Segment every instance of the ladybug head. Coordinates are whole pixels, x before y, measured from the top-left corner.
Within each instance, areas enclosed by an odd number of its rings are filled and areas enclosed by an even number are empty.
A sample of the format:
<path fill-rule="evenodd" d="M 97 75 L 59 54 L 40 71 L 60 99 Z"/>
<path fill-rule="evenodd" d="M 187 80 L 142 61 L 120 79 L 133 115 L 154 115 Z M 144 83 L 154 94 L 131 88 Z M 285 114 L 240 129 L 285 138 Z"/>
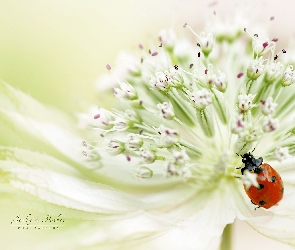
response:
<path fill-rule="evenodd" d="M 262 163 L 263 162 L 263 158 L 262 157 L 256 158 L 250 153 L 246 153 L 240 157 L 242 157 L 242 162 L 246 165 L 241 169 L 242 175 L 246 169 L 247 170 L 251 171 L 253 170 L 255 171 L 259 171 L 259 167 Z"/>
<path fill-rule="evenodd" d="M 246 153 L 240 157 L 242 157 L 242 162 L 246 164 L 247 163 L 252 163 L 255 158 L 251 153 Z"/>

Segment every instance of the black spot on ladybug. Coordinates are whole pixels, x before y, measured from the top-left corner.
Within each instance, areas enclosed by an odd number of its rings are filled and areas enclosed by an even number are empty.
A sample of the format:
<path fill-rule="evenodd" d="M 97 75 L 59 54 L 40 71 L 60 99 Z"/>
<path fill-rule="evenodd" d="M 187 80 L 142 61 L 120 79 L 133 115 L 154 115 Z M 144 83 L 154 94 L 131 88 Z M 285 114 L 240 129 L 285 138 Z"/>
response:
<path fill-rule="evenodd" d="M 259 204 L 262 206 L 266 204 L 267 203 L 263 200 L 262 200 L 258 202 L 260 203 Z"/>
<path fill-rule="evenodd" d="M 259 184 L 259 187 L 256 189 L 260 190 L 264 188 L 264 185 L 263 184 Z"/>
<path fill-rule="evenodd" d="M 271 177 L 271 182 L 275 182 L 276 181 L 276 177 L 274 176 Z"/>
<path fill-rule="evenodd" d="M 284 188 L 282 188 L 281 192 L 284 193 Z"/>
<path fill-rule="evenodd" d="M 255 204 L 251 199 L 251 202 L 252 204 L 256 205 L 258 204 Z"/>

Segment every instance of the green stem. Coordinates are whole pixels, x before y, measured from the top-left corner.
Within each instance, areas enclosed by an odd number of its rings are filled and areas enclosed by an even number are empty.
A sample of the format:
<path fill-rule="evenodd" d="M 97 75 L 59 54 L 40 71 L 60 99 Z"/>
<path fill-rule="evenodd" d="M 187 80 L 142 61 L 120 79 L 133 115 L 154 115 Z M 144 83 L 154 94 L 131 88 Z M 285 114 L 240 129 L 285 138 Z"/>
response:
<path fill-rule="evenodd" d="M 222 239 L 220 247 L 220 250 L 231 250 L 232 244 L 231 235 L 232 237 L 232 224 L 227 224 L 225 228 L 222 235 Z"/>

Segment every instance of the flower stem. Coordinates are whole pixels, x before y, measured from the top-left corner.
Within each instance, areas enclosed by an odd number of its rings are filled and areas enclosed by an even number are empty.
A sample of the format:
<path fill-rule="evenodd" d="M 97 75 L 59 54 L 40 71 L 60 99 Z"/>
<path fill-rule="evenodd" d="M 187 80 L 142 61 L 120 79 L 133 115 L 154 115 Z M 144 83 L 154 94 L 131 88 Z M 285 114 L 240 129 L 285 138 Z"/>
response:
<path fill-rule="evenodd" d="M 231 238 L 232 234 L 231 236 L 232 230 L 232 224 L 227 224 L 225 228 L 222 235 L 222 239 L 220 247 L 220 250 L 230 250 L 232 245 Z"/>

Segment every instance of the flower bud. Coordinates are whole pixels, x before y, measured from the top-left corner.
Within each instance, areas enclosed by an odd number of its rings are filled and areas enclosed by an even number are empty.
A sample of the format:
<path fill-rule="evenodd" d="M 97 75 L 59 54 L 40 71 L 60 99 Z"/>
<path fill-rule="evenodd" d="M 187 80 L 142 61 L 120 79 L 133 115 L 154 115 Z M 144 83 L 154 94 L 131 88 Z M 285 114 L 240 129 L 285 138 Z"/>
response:
<path fill-rule="evenodd" d="M 167 128 L 162 125 L 161 125 L 159 129 L 160 138 L 160 142 L 159 142 L 161 147 L 168 147 L 168 148 L 172 146 L 179 141 L 179 136 L 176 130 L 174 130 Z"/>
<path fill-rule="evenodd" d="M 272 97 L 268 97 L 265 101 L 261 100 L 260 102 L 262 105 L 262 113 L 267 116 L 268 115 L 269 115 L 273 114 L 275 109 L 277 105 L 277 103 L 273 102 L 273 98 Z"/>
<path fill-rule="evenodd" d="M 212 75 L 211 80 L 218 90 L 222 92 L 226 92 L 225 91 L 227 87 L 227 84 L 226 75 L 222 72 L 219 70 L 218 72 L 218 76 L 215 74 Z"/>
<path fill-rule="evenodd" d="M 140 155 L 143 162 L 146 163 L 150 164 L 154 162 L 156 160 L 156 156 L 154 152 L 148 149 L 143 149 L 143 147 L 140 151 Z"/>
<path fill-rule="evenodd" d="M 271 117 L 265 117 L 262 122 L 262 128 L 264 132 L 271 132 L 275 130 L 279 127 L 279 121 L 278 119 L 274 119 Z"/>
<path fill-rule="evenodd" d="M 281 82 L 282 86 L 285 87 L 290 85 L 294 83 L 295 81 L 295 77 L 294 70 L 292 65 L 289 65 L 284 72 L 283 75 Z"/>
<path fill-rule="evenodd" d="M 139 135 L 135 134 L 128 134 L 127 137 L 128 138 L 127 143 L 127 148 L 131 150 L 137 151 L 141 148 L 143 144 L 143 140 L 141 139 Z"/>
<path fill-rule="evenodd" d="M 238 100 L 237 105 L 241 112 L 242 113 L 251 109 L 256 106 L 252 103 L 252 102 L 255 96 L 255 95 L 250 94 L 248 95 L 244 94 L 240 94 L 239 96 L 238 94 Z"/>
<path fill-rule="evenodd" d="M 208 89 L 203 88 L 203 89 L 192 92 L 194 93 L 189 93 L 189 97 L 194 106 L 199 110 L 203 110 L 204 109 L 209 105 L 212 103 L 212 93 L 207 90 Z"/>
<path fill-rule="evenodd" d="M 290 158 L 292 156 L 289 153 L 289 149 L 287 147 L 283 147 L 281 148 L 277 148 L 274 153 L 275 156 L 278 161 L 281 162 L 286 159 Z"/>
<path fill-rule="evenodd" d="M 120 99 L 133 100 L 137 99 L 137 94 L 135 90 L 129 83 L 125 82 L 121 82 L 120 84 L 120 88 L 114 88 L 113 90 L 115 97 L 119 98 Z"/>
<path fill-rule="evenodd" d="M 125 149 L 125 143 L 122 142 L 116 139 L 109 139 L 107 142 L 107 148 L 108 146 L 107 151 L 112 155 L 117 155 L 122 153 Z"/>
<path fill-rule="evenodd" d="M 278 62 L 270 62 L 266 67 L 266 71 L 265 80 L 270 83 L 274 82 L 275 81 L 280 78 L 283 73 L 283 71 L 284 65 L 282 63 Z"/>
<path fill-rule="evenodd" d="M 214 42 L 214 38 L 212 33 L 205 34 L 207 33 L 203 32 L 202 32 L 199 38 L 199 41 L 201 48 L 202 51 L 206 57 L 210 54 L 213 48 Z"/>
<path fill-rule="evenodd" d="M 146 167 L 140 167 L 136 169 L 134 173 L 134 176 L 141 179 L 148 179 L 152 178 L 153 174 L 153 171 L 150 169 Z"/>
<path fill-rule="evenodd" d="M 164 118 L 168 120 L 172 120 L 175 116 L 175 115 L 172 104 L 167 102 L 165 102 L 161 104 L 157 104 L 157 106 L 160 111 L 160 115 Z"/>
<path fill-rule="evenodd" d="M 251 61 L 249 66 L 247 70 L 247 74 L 248 78 L 252 80 L 256 80 L 264 71 L 265 67 L 265 65 L 263 64 L 265 60 L 261 57 L 258 58 L 260 59 L 256 59 Z"/>

